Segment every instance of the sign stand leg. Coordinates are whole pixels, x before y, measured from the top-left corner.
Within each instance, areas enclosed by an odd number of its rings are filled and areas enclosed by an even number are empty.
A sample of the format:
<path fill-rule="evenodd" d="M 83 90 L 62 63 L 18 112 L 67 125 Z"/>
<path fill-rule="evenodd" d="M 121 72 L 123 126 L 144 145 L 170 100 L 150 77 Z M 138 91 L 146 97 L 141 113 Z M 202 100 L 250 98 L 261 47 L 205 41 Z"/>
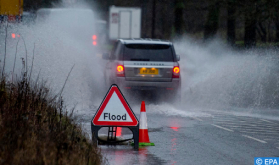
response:
<path fill-rule="evenodd" d="M 135 127 L 129 127 L 129 128 L 133 133 L 134 145 L 134 149 L 138 150 L 139 146 L 139 125 Z"/>
<path fill-rule="evenodd" d="M 117 127 L 108 127 L 108 134 L 107 141 L 112 142 L 116 142 L 116 135 Z"/>
<path fill-rule="evenodd" d="M 91 124 L 92 138 L 92 143 L 95 147 L 96 146 L 98 145 L 98 132 L 101 127 L 97 126 L 95 126 L 92 124 Z"/>

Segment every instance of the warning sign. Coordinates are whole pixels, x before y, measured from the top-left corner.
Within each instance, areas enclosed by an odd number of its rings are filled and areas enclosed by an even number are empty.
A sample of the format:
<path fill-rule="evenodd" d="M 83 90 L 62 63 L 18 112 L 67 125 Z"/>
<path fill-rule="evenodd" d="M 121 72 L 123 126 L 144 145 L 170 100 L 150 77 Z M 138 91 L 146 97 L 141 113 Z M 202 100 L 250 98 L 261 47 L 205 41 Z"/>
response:
<path fill-rule="evenodd" d="M 92 122 L 94 125 L 107 126 L 136 126 L 138 125 L 138 121 L 133 112 L 124 98 L 124 97 L 117 86 L 116 85 L 112 85 L 102 103 L 96 113 L 94 117 Z"/>

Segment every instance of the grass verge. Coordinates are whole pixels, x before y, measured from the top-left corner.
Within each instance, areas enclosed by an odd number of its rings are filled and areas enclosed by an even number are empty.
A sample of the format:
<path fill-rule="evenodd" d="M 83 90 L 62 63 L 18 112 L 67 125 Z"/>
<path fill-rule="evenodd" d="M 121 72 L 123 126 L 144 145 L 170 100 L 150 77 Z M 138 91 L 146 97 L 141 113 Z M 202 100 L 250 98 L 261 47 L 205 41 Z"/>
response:
<path fill-rule="evenodd" d="M 99 149 L 90 144 L 90 142 L 86 136 L 82 131 L 80 126 L 76 123 L 73 117 L 73 110 L 69 111 L 64 107 L 62 97 L 58 95 L 52 95 L 48 87 L 46 87 L 46 82 L 38 82 L 38 78 L 35 82 L 29 82 L 25 72 L 15 83 L 10 82 L 6 82 L 5 76 L 0 77 L 0 146 L 0 164 L 19 164 L 23 165 L 28 164 L 65 164 L 69 165 L 88 164 L 96 165 L 101 164 L 102 158 Z"/>

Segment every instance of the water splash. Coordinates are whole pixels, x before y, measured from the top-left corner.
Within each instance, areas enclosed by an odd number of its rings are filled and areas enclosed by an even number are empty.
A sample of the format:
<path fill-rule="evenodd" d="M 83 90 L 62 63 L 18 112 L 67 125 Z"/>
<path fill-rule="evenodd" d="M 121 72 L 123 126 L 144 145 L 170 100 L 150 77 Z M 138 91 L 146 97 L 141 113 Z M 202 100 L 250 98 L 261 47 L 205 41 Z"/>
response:
<path fill-rule="evenodd" d="M 204 44 L 191 41 L 190 39 L 185 38 L 175 42 L 175 48 L 177 53 L 181 55 L 182 79 L 183 101 L 186 105 L 206 106 L 210 108 L 243 107 L 258 108 L 256 107 L 273 108 L 279 108 L 279 55 L 277 49 L 264 49 L 242 50 L 233 50 L 227 46 L 223 45 L 221 41 L 215 40 L 208 44 Z"/>
<path fill-rule="evenodd" d="M 84 36 L 88 38 L 78 38 L 92 29 L 92 15 L 88 15 L 82 18 L 84 20 L 82 25 L 77 25 L 73 22 L 74 26 L 67 28 L 62 28 L 64 23 L 68 25 L 72 18 L 66 17 L 64 19 L 53 17 L 48 18 L 41 22 L 39 20 L 34 24 L 27 25 L 19 24 L 9 25 L 8 34 L 20 34 L 16 63 L 15 73 L 19 76 L 22 68 L 21 59 L 24 58 L 28 66 L 29 76 L 33 55 L 34 45 L 35 43 L 34 63 L 32 75 L 32 79 L 36 80 L 38 75 L 43 79 L 48 81 L 49 86 L 53 89 L 54 93 L 58 93 L 62 88 L 68 74 L 74 64 L 74 68 L 67 82 L 63 93 L 63 97 L 67 106 L 69 109 L 75 106 L 79 110 L 87 110 L 95 106 L 95 102 L 102 100 L 99 95 L 105 96 L 104 85 L 104 80 L 103 76 L 104 62 L 92 44 L 92 35 Z M 15 38 L 9 37 L 7 41 L 8 46 L 6 70 L 9 74 L 12 70 L 14 61 L 17 39 Z M 3 54 L 5 40 L 4 38 L 5 34 L 1 27 L 0 46 L 0 53 Z M 27 51 L 27 60 L 26 60 L 25 47 Z M 58 22 L 62 26 L 56 26 Z M 74 29 L 77 33 L 72 33 Z M 25 39 L 26 47 L 23 42 Z M 1 56 L 0 60 L 2 60 L 3 56 Z"/>

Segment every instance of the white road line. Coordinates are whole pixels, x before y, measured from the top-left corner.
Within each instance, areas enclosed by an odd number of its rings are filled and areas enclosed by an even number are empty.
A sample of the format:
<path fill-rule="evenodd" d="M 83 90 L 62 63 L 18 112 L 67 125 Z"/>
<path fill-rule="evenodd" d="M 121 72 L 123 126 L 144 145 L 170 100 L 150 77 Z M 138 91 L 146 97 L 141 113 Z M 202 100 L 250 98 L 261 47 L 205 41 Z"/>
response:
<path fill-rule="evenodd" d="M 233 122 L 229 122 L 219 121 L 215 121 L 215 123 L 225 124 L 230 125 L 234 125 L 238 123 Z"/>
<path fill-rule="evenodd" d="M 196 117 L 191 117 L 194 119 L 199 121 L 203 121 L 203 120 Z"/>
<path fill-rule="evenodd" d="M 230 122 L 226 122 L 216 121 L 214 122 L 217 123 L 229 125 L 239 125 L 244 127 L 245 126 L 258 127 L 259 125 L 244 123 L 232 122 L 234 123 Z"/>
<path fill-rule="evenodd" d="M 234 132 L 233 130 L 226 128 L 213 124 L 211 124 L 211 125 L 216 127 L 227 131 Z"/>
<path fill-rule="evenodd" d="M 242 131 L 246 131 L 257 132 L 268 132 L 272 133 L 270 132 L 277 133 L 279 134 L 279 130 L 271 129 L 257 129 L 253 128 L 255 129 L 246 128 L 240 127 L 242 128 L 238 128 Z"/>
<path fill-rule="evenodd" d="M 229 123 L 215 122 L 216 124 L 227 125 L 225 126 L 235 127 L 233 126 L 237 127 L 241 127 L 247 129 L 267 129 L 278 130 L 279 132 L 279 129 L 273 129 L 279 127 L 277 126 L 278 127 L 274 126 L 266 126 L 268 127 L 262 126 L 255 126 L 247 125 L 243 125 L 236 123 Z"/>
<path fill-rule="evenodd" d="M 269 132 L 278 133 L 279 135 L 279 130 L 273 129 L 259 129 L 253 128 L 255 129 L 249 128 L 241 128 L 242 131 L 246 131 L 259 132 Z"/>
<path fill-rule="evenodd" d="M 267 143 L 267 142 L 253 137 L 246 135 L 241 135 L 243 136 L 254 140 L 262 143 Z"/>
<path fill-rule="evenodd" d="M 234 126 L 228 126 L 231 127 L 235 127 L 236 128 L 241 127 L 243 126 L 238 126 L 232 125 Z"/>
<path fill-rule="evenodd" d="M 256 126 L 259 128 L 266 128 L 270 129 L 278 127 L 278 126 L 273 125 L 275 126 L 269 126 L 263 125 L 261 126 Z M 249 127 L 246 125 L 242 125 L 242 127 Z M 255 129 L 255 128 L 254 127 L 254 129 Z"/>
<path fill-rule="evenodd" d="M 238 122 L 234 120 L 223 120 L 217 119 L 212 121 L 219 122 L 226 122 L 231 123 Z"/>
<path fill-rule="evenodd" d="M 254 134 L 268 135 L 266 134 L 270 135 L 278 135 L 278 132 L 267 132 L 255 131 L 257 132 L 253 131 L 244 131 L 240 130 L 239 132 L 249 133 Z"/>
<path fill-rule="evenodd" d="M 261 121 L 265 121 L 266 122 L 276 124 L 272 122 L 264 119 L 260 119 Z"/>
<path fill-rule="evenodd" d="M 279 129 L 274 126 L 275 127 L 256 127 L 258 128 L 250 127 L 242 127 L 242 129 L 249 130 L 258 130 L 263 131 L 267 130 L 272 131 L 277 131 L 279 134 Z M 224 125 L 226 125 L 225 123 Z"/>
<path fill-rule="evenodd" d="M 275 141 L 279 138 L 278 137 L 273 135 L 259 135 L 263 138 L 267 138 L 271 139 Z M 279 144 L 279 143 L 278 142 L 278 144 Z"/>
<path fill-rule="evenodd" d="M 276 137 L 272 137 L 274 138 L 264 139 L 262 140 L 266 141 L 275 141 L 276 139 Z"/>

